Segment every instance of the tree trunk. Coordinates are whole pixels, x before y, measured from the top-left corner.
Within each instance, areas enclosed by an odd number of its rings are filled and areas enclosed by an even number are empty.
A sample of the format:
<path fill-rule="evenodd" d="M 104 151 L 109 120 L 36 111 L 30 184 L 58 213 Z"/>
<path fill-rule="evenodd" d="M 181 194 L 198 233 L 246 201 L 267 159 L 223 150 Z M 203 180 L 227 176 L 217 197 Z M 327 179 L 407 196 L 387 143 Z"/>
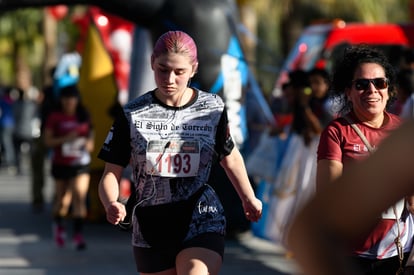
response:
<path fill-rule="evenodd" d="M 247 34 L 240 36 L 241 41 L 244 51 L 246 60 L 249 62 L 253 62 L 256 58 L 255 59 L 256 47 L 256 41 L 254 40 L 257 35 L 257 18 L 255 9 L 251 5 L 248 1 L 238 1 L 240 20 L 244 26 L 253 37 Z"/>
<path fill-rule="evenodd" d="M 281 15 L 281 21 L 280 25 L 281 33 L 281 49 L 284 57 L 286 57 L 290 50 L 293 46 L 300 34 L 303 29 L 303 18 L 301 10 L 301 0 L 290 0 L 290 3 L 283 7 L 283 11 Z"/>
<path fill-rule="evenodd" d="M 52 80 L 50 71 L 57 63 L 57 22 L 55 18 L 48 12 L 46 8 L 43 9 L 44 15 L 43 23 L 44 41 L 44 54 L 45 54 L 43 66 L 43 74 L 42 87 L 44 87 L 51 84 Z"/>

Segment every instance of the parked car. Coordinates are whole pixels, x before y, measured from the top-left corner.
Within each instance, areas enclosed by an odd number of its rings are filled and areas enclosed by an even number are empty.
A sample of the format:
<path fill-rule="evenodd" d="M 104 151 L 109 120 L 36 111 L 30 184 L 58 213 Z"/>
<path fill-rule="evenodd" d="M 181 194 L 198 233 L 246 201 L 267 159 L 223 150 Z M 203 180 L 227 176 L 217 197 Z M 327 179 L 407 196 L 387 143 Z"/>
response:
<path fill-rule="evenodd" d="M 397 67 L 400 63 L 402 54 L 405 49 L 410 47 L 414 47 L 414 24 L 399 24 L 387 23 L 381 24 L 349 23 L 339 20 L 332 23 L 316 24 L 305 28 L 287 57 L 282 67 L 278 78 L 276 82 L 274 94 L 279 94 L 281 85 L 287 80 L 288 72 L 297 69 L 302 69 L 307 71 L 315 67 L 324 68 L 330 71 L 336 59 L 342 55 L 344 49 L 350 45 L 363 43 L 373 45 L 384 51 L 393 65 Z"/>

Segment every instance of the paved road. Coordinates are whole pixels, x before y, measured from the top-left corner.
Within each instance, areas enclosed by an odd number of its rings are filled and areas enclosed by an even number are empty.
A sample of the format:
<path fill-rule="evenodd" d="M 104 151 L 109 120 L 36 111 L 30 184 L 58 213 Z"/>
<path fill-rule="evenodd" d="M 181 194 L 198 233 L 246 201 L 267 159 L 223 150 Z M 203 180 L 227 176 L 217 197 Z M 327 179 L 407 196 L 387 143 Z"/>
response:
<path fill-rule="evenodd" d="M 51 229 L 50 208 L 49 204 L 44 212 L 35 214 L 31 210 L 29 202 L 29 176 L 12 176 L 0 170 L 0 275 L 89 275 L 94 274 L 107 275 L 123 275 L 136 274 L 130 246 L 130 235 L 107 223 L 87 223 L 85 227 L 85 234 L 88 245 L 87 251 L 76 251 L 70 246 L 60 249 L 54 246 L 51 235 Z M 286 258 L 282 248 L 267 241 L 253 237 L 248 233 L 237 240 L 228 240 L 226 248 L 224 263 L 220 275 L 248 274 L 273 275 L 294 274 L 296 269 L 295 264 Z M 48 178 L 47 193 L 50 199 L 52 191 L 52 182 Z"/>

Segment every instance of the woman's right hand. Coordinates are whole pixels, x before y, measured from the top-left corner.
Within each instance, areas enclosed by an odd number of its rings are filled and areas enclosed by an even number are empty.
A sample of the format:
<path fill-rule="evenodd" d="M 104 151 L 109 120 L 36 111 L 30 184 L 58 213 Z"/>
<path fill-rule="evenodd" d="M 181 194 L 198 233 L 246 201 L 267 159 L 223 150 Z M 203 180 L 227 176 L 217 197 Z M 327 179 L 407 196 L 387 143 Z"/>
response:
<path fill-rule="evenodd" d="M 106 217 L 109 223 L 116 225 L 121 222 L 123 221 L 126 216 L 126 210 L 125 205 L 119 202 L 115 201 L 107 205 L 105 210 L 106 212 Z"/>

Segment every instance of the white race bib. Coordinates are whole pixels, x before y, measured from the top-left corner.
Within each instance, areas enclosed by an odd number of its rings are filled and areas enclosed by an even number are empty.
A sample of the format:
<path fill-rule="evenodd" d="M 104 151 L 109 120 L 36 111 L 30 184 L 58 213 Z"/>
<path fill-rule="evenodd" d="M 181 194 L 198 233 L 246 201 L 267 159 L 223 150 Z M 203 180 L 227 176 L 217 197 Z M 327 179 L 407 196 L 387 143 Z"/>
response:
<path fill-rule="evenodd" d="M 62 155 L 65 157 L 81 157 L 84 151 L 84 149 L 86 142 L 87 139 L 84 137 L 80 137 L 82 138 L 77 138 L 73 141 L 69 142 L 65 142 L 62 146 Z"/>
<path fill-rule="evenodd" d="M 163 140 L 152 140 L 148 142 L 146 158 L 146 171 L 148 174 L 165 177 L 193 177 L 197 175 L 199 167 L 200 157 L 200 147 L 198 141 L 193 141 L 173 140 L 169 141 Z"/>

